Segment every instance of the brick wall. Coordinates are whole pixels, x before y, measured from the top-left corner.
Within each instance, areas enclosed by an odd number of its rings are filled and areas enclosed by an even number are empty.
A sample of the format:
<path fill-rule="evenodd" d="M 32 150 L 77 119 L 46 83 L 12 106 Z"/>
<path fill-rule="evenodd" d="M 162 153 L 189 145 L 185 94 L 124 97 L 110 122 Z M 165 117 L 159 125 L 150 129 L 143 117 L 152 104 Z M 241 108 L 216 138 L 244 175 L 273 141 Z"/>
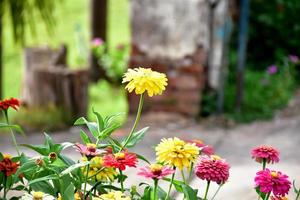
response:
<path fill-rule="evenodd" d="M 167 74 L 168 82 L 167 90 L 161 95 L 150 98 L 151 97 L 145 97 L 144 111 L 160 111 L 175 112 L 194 117 L 200 113 L 201 93 L 205 79 L 204 72 L 205 54 L 202 47 L 198 47 L 194 54 L 188 55 L 181 59 L 172 60 L 163 58 L 151 57 L 147 56 L 144 52 L 140 51 L 134 44 L 132 47 L 132 53 L 129 66 L 133 68 L 138 67 L 150 67 L 154 70 Z M 139 96 L 132 94 L 128 95 L 130 111 L 132 112 L 136 112 L 139 99 Z"/>

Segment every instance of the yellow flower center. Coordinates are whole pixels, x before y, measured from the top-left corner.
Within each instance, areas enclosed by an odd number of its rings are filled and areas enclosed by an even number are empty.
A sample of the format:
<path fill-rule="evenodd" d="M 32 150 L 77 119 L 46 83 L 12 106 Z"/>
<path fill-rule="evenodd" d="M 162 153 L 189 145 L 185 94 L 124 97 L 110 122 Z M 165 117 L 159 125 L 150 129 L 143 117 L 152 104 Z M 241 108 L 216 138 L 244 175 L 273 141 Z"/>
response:
<path fill-rule="evenodd" d="M 91 143 L 87 143 L 87 147 L 89 151 L 94 152 L 96 151 L 96 145 Z"/>
<path fill-rule="evenodd" d="M 278 173 L 274 171 L 273 172 L 272 170 L 271 175 L 273 178 L 277 178 L 278 177 Z"/>
<path fill-rule="evenodd" d="M 44 193 L 42 192 L 33 192 L 32 195 L 34 200 L 42 200 L 44 195 Z"/>
<path fill-rule="evenodd" d="M 152 173 L 156 175 L 161 173 L 162 169 L 162 165 L 158 164 L 152 164 L 151 166 L 150 164 L 150 169 Z"/>
<path fill-rule="evenodd" d="M 217 155 L 211 155 L 211 158 L 216 161 L 219 160 L 221 160 L 221 157 Z"/>
<path fill-rule="evenodd" d="M 119 160 L 125 159 L 125 153 L 117 153 L 115 154 L 114 155 L 117 160 Z"/>
<path fill-rule="evenodd" d="M 3 158 L 6 159 L 11 159 L 12 156 L 8 154 L 3 154 Z"/>

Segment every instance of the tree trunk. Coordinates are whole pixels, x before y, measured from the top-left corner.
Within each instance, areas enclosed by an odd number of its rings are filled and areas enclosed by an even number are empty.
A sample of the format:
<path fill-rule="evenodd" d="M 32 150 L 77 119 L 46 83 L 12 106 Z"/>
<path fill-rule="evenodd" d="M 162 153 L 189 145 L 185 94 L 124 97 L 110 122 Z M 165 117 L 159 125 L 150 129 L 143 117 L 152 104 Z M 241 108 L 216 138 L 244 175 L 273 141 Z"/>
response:
<path fill-rule="evenodd" d="M 2 27 L 3 29 L 2 24 L 3 26 L 2 21 L 2 15 L 0 12 L 0 100 L 3 99 L 3 90 L 4 86 L 2 85 L 4 85 L 3 76 L 3 46 L 2 41 L 3 43 L 2 36 Z"/>
<path fill-rule="evenodd" d="M 104 41 L 107 42 L 107 15 L 108 1 L 106 0 L 91 0 L 90 11 L 91 9 L 91 35 L 92 39 L 96 38 L 100 38 Z M 106 77 L 105 70 L 102 69 L 99 65 L 96 58 L 95 57 L 91 52 L 90 55 L 90 77 L 92 81 L 96 81 L 100 79 L 101 78 Z"/>
<path fill-rule="evenodd" d="M 27 48 L 25 51 L 25 66 L 22 93 L 22 101 L 26 107 L 31 108 L 40 108 L 38 107 L 46 108 L 50 106 L 54 106 L 59 109 L 62 109 L 64 116 L 64 121 L 68 123 L 73 123 L 75 119 L 82 116 L 86 116 L 88 103 L 88 81 L 89 79 L 87 70 L 72 70 L 67 68 L 66 65 L 62 65 L 61 63 L 65 63 L 66 50 L 63 46 L 58 52 L 47 48 Z"/>

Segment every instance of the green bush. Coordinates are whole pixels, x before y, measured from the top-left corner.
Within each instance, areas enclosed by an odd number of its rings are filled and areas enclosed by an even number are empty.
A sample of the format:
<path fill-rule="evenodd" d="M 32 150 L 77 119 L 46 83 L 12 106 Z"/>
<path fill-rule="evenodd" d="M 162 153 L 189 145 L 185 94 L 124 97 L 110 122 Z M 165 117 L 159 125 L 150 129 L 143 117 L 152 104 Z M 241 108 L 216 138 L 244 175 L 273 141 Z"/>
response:
<path fill-rule="evenodd" d="M 282 0 L 267 1 L 259 0 L 252 0 L 251 2 L 249 27 L 248 58 L 249 66 L 254 69 L 259 69 L 263 70 L 264 66 L 268 65 L 274 61 L 279 59 L 288 54 L 295 54 L 300 55 L 299 47 L 300 43 L 300 27 L 299 23 L 300 19 L 300 5 L 299 0 L 290 0 L 286 1 Z"/>
<path fill-rule="evenodd" d="M 235 78 L 232 73 L 229 78 L 225 91 L 225 115 L 230 118 L 232 118 L 237 121 L 246 122 L 252 121 L 258 119 L 268 119 L 273 117 L 275 111 L 285 106 L 292 97 L 297 84 L 296 82 L 298 74 L 295 69 L 296 65 L 292 63 L 285 58 L 284 61 L 268 68 L 264 71 L 259 71 L 247 70 L 245 73 L 244 94 L 243 99 L 243 103 L 240 114 L 236 112 L 234 107 L 235 103 L 236 91 L 236 82 Z M 276 72 L 272 74 L 267 70 L 272 67 L 276 69 Z"/>

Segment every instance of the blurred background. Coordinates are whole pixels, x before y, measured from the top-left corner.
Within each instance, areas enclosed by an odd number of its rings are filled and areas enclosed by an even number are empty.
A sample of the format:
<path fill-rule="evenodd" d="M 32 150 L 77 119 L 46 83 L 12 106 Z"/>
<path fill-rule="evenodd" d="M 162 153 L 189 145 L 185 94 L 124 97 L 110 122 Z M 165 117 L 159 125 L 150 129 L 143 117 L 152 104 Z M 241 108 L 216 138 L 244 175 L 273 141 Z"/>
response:
<path fill-rule="evenodd" d="M 1 98 L 19 97 L 24 104 L 18 114 L 12 113 L 13 121 L 33 130 L 53 130 L 72 124 L 73 120 L 80 115 L 90 116 L 92 107 L 104 115 L 117 112 L 135 111 L 136 97 L 126 97 L 120 82 L 123 73 L 128 67 L 150 67 L 168 74 L 170 80 L 168 90 L 164 96 L 156 98 L 145 110 L 178 112 L 183 115 L 204 120 L 214 118 L 221 119 L 222 123 L 249 122 L 257 120 L 271 119 L 278 110 L 286 107 L 293 98 L 299 82 L 298 50 L 300 26 L 297 22 L 300 6 L 297 0 L 286 1 L 278 0 L 266 3 L 259 0 L 248 1 L 222 0 L 211 1 L 207 0 L 187 1 L 183 7 L 179 1 L 145 1 L 111 0 L 99 1 L 95 0 L 85 1 L 70 0 L 56 1 L 38 1 L 27 0 L 22 3 L 8 0 L 0 1 L 1 10 Z M 30 112 L 31 118 L 27 117 Z"/>
<path fill-rule="evenodd" d="M 70 127 L 78 117 L 85 116 L 94 121 L 92 108 L 104 116 L 121 112 L 126 114 L 119 118 L 121 122 L 129 121 L 115 133 L 115 137 L 122 137 L 127 134 L 133 119 L 130 114 L 136 111 L 138 100 L 136 96 L 125 92 L 121 83 L 122 75 L 128 68 L 141 67 L 150 67 L 157 71 L 166 73 L 169 79 L 167 89 L 163 95 L 146 99 L 141 126 L 152 126 L 147 137 L 135 151 L 141 152 L 150 159 L 155 159 L 153 149 L 144 147 L 151 147 L 159 142 L 160 138 L 177 136 L 184 139 L 199 138 L 214 146 L 217 153 L 226 158 L 232 165 L 232 175 L 227 187 L 220 195 L 224 199 L 234 199 L 231 194 L 235 192 L 236 199 L 254 199 L 256 194 L 251 190 L 253 186 L 252 179 L 258 166 L 251 159 L 249 153 L 252 147 L 262 144 L 270 144 L 279 148 L 283 162 L 275 167 L 283 170 L 292 177 L 299 180 L 299 161 L 300 95 L 299 85 L 300 79 L 299 47 L 300 43 L 300 0 L 275 0 L 271 1 L 255 0 L 184 0 L 129 0 L 25 0 L 21 1 L 9 0 L 0 0 L 0 99 L 15 97 L 21 99 L 22 105 L 17 113 L 11 109 L 9 113 L 12 123 L 21 125 L 27 132 L 40 133 L 44 131 L 51 131 L 55 140 L 59 142 L 67 141 L 76 142 L 80 140 L 79 129 Z M 30 143 L 37 144 L 42 141 L 42 134 L 29 134 L 26 138 L 18 136 L 19 143 Z M 3 153 L 14 151 L 8 137 L 0 137 L 0 149 Z M 73 150 L 69 154 L 78 155 Z"/>

